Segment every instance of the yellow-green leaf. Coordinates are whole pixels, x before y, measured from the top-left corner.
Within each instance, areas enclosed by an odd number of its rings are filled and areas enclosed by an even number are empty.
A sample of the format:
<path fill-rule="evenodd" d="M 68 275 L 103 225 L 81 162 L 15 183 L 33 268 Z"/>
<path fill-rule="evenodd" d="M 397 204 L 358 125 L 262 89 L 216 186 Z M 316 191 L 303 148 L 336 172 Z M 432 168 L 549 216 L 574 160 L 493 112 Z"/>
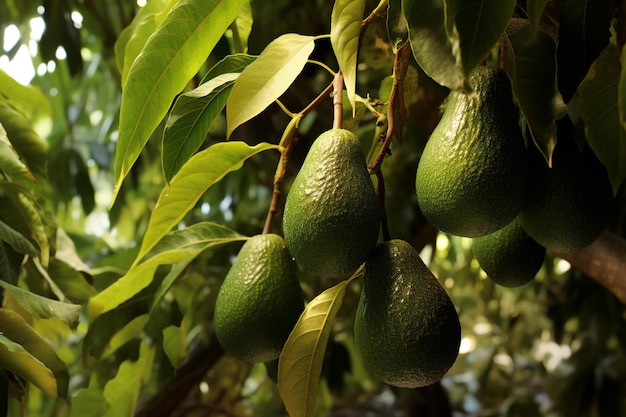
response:
<path fill-rule="evenodd" d="M 0 368 L 4 368 L 37 386 L 40 389 L 48 396 L 52 398 L 57 398 L 57 390 L 56 381 L 51 370 L 33 356 L 20 345 L 12 341 L 2 334 L 0 334 Z"/>
<path fill-rule="evenodd" d="M 226 105 L 227 129 L 227 138 L 231 135 L 235 128 L 254 117 L 260 113 L 283 94 L 301 72 L 314 48 L 314 37 L 295 34 L 285 34 L 271 42 L 263 51 L 257 59 L 246 67 L 234 83 Z"/>
<path fill-rule="evenodd" d="M 278 389 L 290 417 L 308 417 L 313 415 L 320 376 L 327 344 L 331 331 L 333 321 L 342 303 L 349 280 L 346 280 L 325 291 L 312 300 L 306 307 L 287 340 L 279 358 L 278 379 Z"/>
<path fill-rule="evenodd" d="M 346 87 L 348 99 L 353 109 L 355 108 L 357 64 L 361 25 L 365 8 L 366 0 L 336 0 L 331 15 L 331 26 L 330 33 L 331 43 L 340 68 L 343 74 L 345 87 Z"/>

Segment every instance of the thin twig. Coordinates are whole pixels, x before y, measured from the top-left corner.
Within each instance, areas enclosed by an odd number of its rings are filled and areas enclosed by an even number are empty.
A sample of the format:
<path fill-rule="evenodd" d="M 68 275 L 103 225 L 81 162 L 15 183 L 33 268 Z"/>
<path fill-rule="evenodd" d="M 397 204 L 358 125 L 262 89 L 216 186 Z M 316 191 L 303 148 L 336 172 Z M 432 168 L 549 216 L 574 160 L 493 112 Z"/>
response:
<path fill-rule="evenodd" d="M 333 98 L 333 128 L 338 129 L 342 128 L 343 124 L 343 87 L 344 85 L 343 74 L 340 70 L 336 76 L 333 82 L 333 90 L 332 94 Z"/>
<path fill-rule="evenodd" d="M 386 208 L 385 201 L 385 196 L 386 192 L 384 179 L 383 174 L 381 169 L 377 169 L 376 174 L 378 186 L 378 199 L 381 221 L 382 232 L 384 241 L 387 241 L 391 239 L 390 231 L 388 225 Z"/>

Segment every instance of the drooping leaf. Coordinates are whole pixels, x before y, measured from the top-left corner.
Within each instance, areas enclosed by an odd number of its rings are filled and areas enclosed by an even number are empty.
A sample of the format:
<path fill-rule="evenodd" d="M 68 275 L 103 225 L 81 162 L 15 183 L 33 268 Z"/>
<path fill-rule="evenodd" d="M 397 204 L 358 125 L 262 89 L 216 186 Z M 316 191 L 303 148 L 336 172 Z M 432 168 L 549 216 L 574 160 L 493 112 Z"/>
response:
<path fill-rule="evenodd" d="M 51 370 L 38 360 L 21 346 L 8 338 L 4 335 L 0 333 L 0 367 L 9 371 L 32 383 L 40 389 L 47 395 L 52 398 L 57 398 L 57 387 L 55 378 Z"/>
<path fill-rule="evenodd" d="M 527 13 L 529 17 L 533 33 L 536 34 L 538 29 L 539 22 L 540 20 L 547 2 L 547 0 L 527 0 Z"/>
<path fill-rule="evenodd" d="M 49 261 L 50 251 L 50 244 L 46 229 L 46 224 L 45 215 L 37 203 L 33 199 L 22 192 L 7 195 L 18 212 L 16 213 L 28 229 L 30 233 L 29 238 L 36 242 L 39 247 L 38 255 L 43 266 L 47 266 Z"/>
<path fill-rule="evenodd" d="M 8 139 L 15 150 L 34 175 L 45 179 L 47 175 L 47 146 L 33 129 L 28 119 L 17 109 L 7 102 L 0 99 L 0 122 L 6 132 Z"/>
<path fill-rule="evenodd" d="M 278 389 L 290 417 L 308 417 L 313 416 L 320 377 L 326 349 L 332 326 L 333 321 L 342 303 L 349 280 L 346 280 L 325 291 L 313 299 L 306 307 L 291 333 L 280 355 L 278 371 Z"/>
<path fill-rule="evenodd" d="M 364 0 L 336 0 L 331 14 L 331 23 L 330 34 L 331 44 L 344 78 L 344 82 L 347 92 L 347 97 L 353 109 L 355 107 L 357 64 L 361 27 L 366 1 Z"/>
<path fill-rule="evenodd" d="M 40 118 L 50 116 L 52 112 L 50 101 L 39 89 L 33 86 L 25 86 L 21 84 L 8 75 L 4 71 L 0 70 L 0 94 L 10 99 L 11 103 L 31 120 L 36 120 Z"/>
<path fill-rule="evenodd" d="M 426 74 L 439 84 L 454 90 L 464 89 L 466 84 L 463 71 L 458 52 L 460 45 L 451 43 L 447 33 L 444 6 L 444 0 L 404 0 L 402 3 L 409 30 L 409 38 L 412 51 L 417 62 Z"/>
<path fill-rule="evenodd" d="M 278 146 L 266 143 L 250 146 L 243 142 L 235 141 L 218 143 L 194 155 L 178 172 L 173 178 L 170 184 L 163 189 L 152 213 L 135 264 L 140 260 L 177 224 L 211 186 L 218 182 L 228 173 L 239 169 L 247 159 L 263 151 L 271 149 L 278 149 Z"/>
<path fill-rule="evenodd" d="M 34 316 L 45 319 L 53 318 L 61 320 L 71 327 L 77 326 L 79 316 L 82 306 L 73 304 L 65 303 L 50 299 L 25 290 L 0 280 L 0 285 L 5 291 L 9 292 L 20 305 L 24 309 Z"/>
<path fill-rule="evenodd" d="M 187 346 L 186 341 L 186 333 L 183 328 L 174 325 L 170 325 L 163 330 L 163 348 L 170 362 L 174 366 L 178 366 L 184 359 L 186 355 L 186 350 Z"/>
<path fill-rule="evenodd" d="M 37 382 L 46 381 L 43 387 L 38 385 L 47 395 L 53 398 L 57 397 L 66 398 L 68 393 L 69 373 L 66 365 L 59 357 L 54 348 L 33 329 L 20 315 L 13 311 L 4 308 L 0 308 L 0 329 L 1 335 L 20 345 L 34 358 L 44 367 L 37 365 L 31 360 L 25 361 L 30 366 L 34 367 L 32 370 L 37 380 L 30 380 L 37 385 Z M 53 387 L 50 383 L 46 369 L 52 373 L 56 382 L 54 385 L 54 392 L 50 391 Z"/>
<path fill-rule="evenodd" d="M 102 389 L 98 386 L 95 387 L 91 386 L 94 382 L 93 378 L 89 388 L 79 390 L 75 397 L 73 397 L 69 417 L 101 417 L 108 410 L 109 406 L 104 398 Z"/>
<path fill-rule="evenodd" d="M 579 1 L 568 1 L 561 3 L 558 29 L 557 68 L 558 72 L 557 76 L 559 89 L 567 104 L 575 93 L 579 84 L 587 73 L 590 66 L 604 48 L 609 44 L 611 20 L 613 16 L 613 0 L 581 0 Z"/>
<path fill-rule="evenodd" d="M 620 65 L 618 51 L 614 44 L 610 44 L 601 53 L 592 65 L 577 91 L 569 106 L 570 114 L 575 123 L 580 122 L 584 123 L 585 135 L 590 146 L 607 170 L 615 193 L 626 178 L 626 126 L 623 121 L 626 104 L 626 84 L 623 68 L 620 72 Z"/>
<path fill-rule="evenodd" d="M 173 232 L 162 239 L 158 245 L 148 255 L 145 261 L 135 265 L 121 278 L 91 299 L 89 305 L 90 321 L 94 320 L 102 313 L 112 310 L 138 293 L 152 282 L 155 271 L 159 265 L 166 265 L 193 259 L 209 247 L 225 244 L 241 240 L 245 238 L 229 228 L 213 223 L 198 223 L 182 230 Z M 160 287 L 159 292 L 155 298 L 155 301 L 162 296 L 173 282 L 172 278 Z"/>
<path fill-rule="evenodd" d="M 516 2 L 515 0 L 444 0 L 446 15 L 446 28 L 452 45 L 459 45 L 459 50 L 453 47 L 453 52 L 459 55 L 456 59 L 461 63 L 464 74 L 467 77 L 472 69 L 484 59 L 487 54 L 501 37 L 511 18 Z"/>
<path fill-rule="evenodd" d="M 388 5 L 387 22 L 387 30 L 394 54 L 409 40 L 409 34 L 407 22 L 402 7 L 402 0 L 390 0 Z"/>
<path fill-rule="evenodd" d="M 58 287 L 67 299 L 75 303 L 83 303 L 96 294 L 96 290 L 86 279 L 82 272 L 58 257 L 58 251 L 56 256 L 50 260 L 47 271 L 50 278 Z"/>
<path fill-rule="evenodd" d="M 244 70 L 235 82 L 226 104 L 227 130 L 227 137 L 230 137 L 235 128 L 259 114 L 285 92 L 301 72 L 314 48 L 315 37 L 294 34 L 285 34 L 272 41 L 262 52 L 259 57 Z"/>
<path fill-rule="evenodd" d="M 13 228 L 8 224 L 0 220 L 0 239 L 10 244 L 12 248 L 18 252 L 34 257 L 38 256 L 37 248 L 33 245 L 29 239 L 18 231 Z"/>
<path fill-rule="evenodd" d="M 178 97 L 165 125 L 163 140 L 162 165 L 166 180 L 169 181 L 185 162 L 195 153 L 206 138 L 210 126 L 223 109 L 232 88 L 233 82 L 246 67 L 256 59 L 251 55 L 237 54 L 226 57 L 209 70 L 203 79 L 199 87 Z"/>
<path fill-rule="evenodd" d="M 233 35 L 235 46 L 235 51 L 242 53 L 246 53 L 248 49 L 248 41 L 252 28 L 253 21 L 252 10 L 250 0 L 247 0 L 243 2 L 242 8 L 233 25 L 231 25 L 233 31 Z"/>
<path fill-rule="evenodd" d="M 512 86 L 534 143 L 542 153 L 547 162 L 551 164 L 552 152 L 556 144 L 556 121 L 566 114 L 566 107 L 557 88 L 556 71 L 556 44 L 554 39 L 543 31 L 539 30 L 535 36 L 530 25 L 526 25 L 508 35 L 505 55 L 506 69 L 512 81 Z"/>
<path fill-rule="evenodd" d="M 130 321 L 110 339 L 107 345 L 104 349 L 99 359 L 105 358 L 109 356 L 122 346 L 132 340 L 139 339 L 149 318 L 149 314 L 143 314 L 136 317 Z"/>
<path fill-rule="evenodd" d="M 141 345 L 138 359 L 135 361 L 125 360 L 119 367 L 117 373 L 114 378 L 108 381 L 104 387 L 103 395 L 110 407 L 102 417 L 132 416 L 143 385 L 149 380 L 154 360 L 155 350 L 147 341 L 143 341 Z"/>
<path fill-rule="evenodd" d="M 119 131 L 115 160 L 115 195 L 150 136 L 164 117 L 174 98 L 198 70 L 211 51 L 240 10 L 242 0 L 181 0 L 176 4 L 146 43 L 142 51 L 132 64 L 122 96 Z"/>

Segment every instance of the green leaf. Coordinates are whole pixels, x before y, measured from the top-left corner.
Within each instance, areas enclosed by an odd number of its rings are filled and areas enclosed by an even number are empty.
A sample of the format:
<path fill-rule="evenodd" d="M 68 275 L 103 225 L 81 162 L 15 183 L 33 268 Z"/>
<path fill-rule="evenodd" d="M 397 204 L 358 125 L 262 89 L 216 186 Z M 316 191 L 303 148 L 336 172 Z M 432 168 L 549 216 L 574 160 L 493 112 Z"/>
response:
<path fill-rule="evenodd" d="M 51 370 L 34 357 L 20 345 L 12 341 L 2 334 L 0 334 L 0 368 L 4 368 L 37 386 L 40 389 L 47 395 L 52 398 L 57 398 L 57 387 L 55 378 Z"/>
<path fill-rule="evenodd" d="M 50 244 L 46 229 L 46 222 L 45 215 L 42 210 L 35 201 L 24 193 L 19 191 L 8 195 L 13 205 L 17 210 L 17 214 L 28 228 L 31 234 L 30 238 L 36 242 L 39 247 L 39 256 L 42 265 L 47 266 L 49 261 L 50 251 Z"/>
<path fill-rule="evenodd" d="M 186 333 L 183 328 L 174 325 L 170 325 L 163 330 L 163 348 L 165 353 L 173 366 L 176 367 L 185 359 L 187 346 L 186 339 Z"/>
<path fill-rule="evenodd" d="M 241 7 L 241 0 L 181 0 L 171 10 L 162 23 L 150 37 L 132 65 L 122 95 L 120 114 L 119 134 L 115 160 L 115 198 L 123 181 L 151 135 L 166 114 L 174 98 L 197 72 L 224 32 L 237 15 Z"/>
<path fill-rule="evenodd" d="M 0 331 L 1 335 L 20 345 L 33 357 L 43 365 L 43 367 L 52 372 L 56 381 L 53 392 L 47 372 L 41 366 L 37 365 L 31 360 L 26 361 L 33 373 L 29 375 L 36 379 L 28 379 L 40 388 L 49 396 L 53 398 L 59 397 L 66 398 L 68 393 L 69 373 L 66 365 L 58 356 L 54 348 L 45 340 L 19 315 L 15 312 L 4 308 L 0 308 Z M 46 382 L 43 386 L 37 385 L 42 382 Z"/>
<path fill-rule="evenodd" d="M 41 139 L 31 126 L 31 122 L 26 118 L 24 114 L 7 102 L 0 99 L 0 121 L 6 132 L 8 139 L 15 150 L 33 174 L 42 178 L 47 178 L 47 146 Z"/>
<path fill-rule="evenodd" d="M 101 354 L 99 358 L 100 360 L 109 356 L 122 346 L 135 339 L 139 339 L 142 334 L 145 324 L 148 322 L 149 316 L 148 314 L 143 314 L 136 317 L 129 322 L 111 338 Z"/>
<path fill-rule="evenodd" d="M 11 145 L 6 134 L 7 133 L 0 122 L 0 169 L 9 180 L 13 182 L 23 183 L 34 182 L 35 178 L 23 162 L 19 158 L 19 157 Z"/>
<path fill-rule="evenodd" d="M 234 50 L 241 53 L 246 53 L 248 49 L 248 39 L 252 29 L 253 21 L 252 9 L 251 7 L 250 0 L 246 0 L 243 4 L 242 8 L 233 25 L 231 25 L 235 46 Z"/>
<path fill-rule="evenodd" d="M 453 51 L 457 56 L 456 61 L 460 62 L 465 76 L 468 76 L 471 70 L 482 61 L 500 38 L 508 24 L 515 8 L 516 0 L 445 0 L 446 27 L 448 31 L 448 36 L 453 46 Z M 456 44 L 460 49 L 455 49 Z"/>
<path fill-rule="evenodd" d="M 543 13 L 543 11 L 547 3 L 547 0 L 527 0 L 527 13 L 529 17 L 533 33 L 536 34 L 538 29 L 539 22 Z"/>
<path fill-rule="evenodd" d="M 79 314 L 83 306 L 61 302 L 44 297 L 22 289 L 0 280 L 0 287 L 12 295 L 15 300 L 27 311 L 33 315 L 40 318 L 47 319 L 53 318 L 58 319 L 64 322 L 69 326 L 73 328 L 78 324 Z"/>
<path fill-rule="evenodd" d="M 346 87 L 348 99 L 352 107 L 355 108 L 357 65 L 360 33 L 366 2 L 365 0 L 336 0 L 331 15 L 331 24 L 330 33 L 331 43 L 340 68 L 343 74 L 345 87 Z"/>
<path fill-rule="evenodd" d="M 135 264 L 143 258 L 159 241 L 166 234 L 178 223 L 208 189 L 223 178 L 228 173 L 239 169 L 247 159 L 263 151 L 271 149 L 279 149 L 277 145 L 262 143 L 252 147 L 243 142 L 235 141 L 218 143 L 194 155 L 178 172 L 173 178 L 170 184 L 163 189 L 150 218 Z"/>
<path fill-rule="evenodd" d="M 152 282 L 155 271 L 159 265 L 173 264 L 194 258 L 208 248 L 241 240 L 245 238 L 229 228 L 213 223 L 198 223 L 182 230 L 173 232 L 162 239 L 158 245 L 148 255 L 145 261 L 134 266 L 122 277 L 90 300 L 89 307 L 90 319 L 92 323 L 100 314 L 113 309 L 131 298 L 145 288 Z M 155 302 L 164 295 L 174 281 L 175 277 L 163 282 L 155 298 Z"/>
<path fill-rule="evenodd" d="M 624 123 L 626 104 L 626 78 L 623 67 L 620 71 L 619 53 L 614 44 L 607 46 L 591 66 L 587 75 L 580 85 L 574 98 L 570 103 L 570 114 L 574 122 L 584 122 L 585 135 L 590 146 L 607 169 L 613 187 L 614 193 L 618 190 L 626 177 L 626 127 Z"/>
<path fill-rule="evenodd" d="M 52 112 L 51 104 L 48 98 L 37 88 L 33 86 L 25 86 L 21 84 L 8 75 L 4 71 L 0 70 L 0 94 L 9 98 L 10 102 L 31 120 L 36 120 L 45 117 L 51 116 Z"/>
<path fill-rule="evenodd" d="M 409 30 L 409 38 L 413 55 L 422 69 L 428 76 L 441 85 L 454 90 L 466 89 L 466 83 L 460 59 L 457 58 L 459 45 L 452 44 L 447 34 L 443 0 L 404 0 L 402 3 Z"/>
<path fill-rule="evenodd" d="M 392 45 L 395 54 L 409 39 L 408 25 L 402 7 L 402 1 L 398 0 L 390 0 L 388 5 L 387 22 L 387 28 L 388 36 Z"/>
<path fill-rule="evenodd" d="M 345 280 L 315 297 L 306 307 L 288 338 L 279 359 L 278 376 L 278 389 L 290 417 L 305 417 L 313 416 L 320 377 L 326 349 L 332 326 L 333 321 L 342 303 L 349 280 Z"/>
<path fill-rule="evenodd" d="M 37 257 L 38 253 L 37 249 L 30 240 L 18 231 L 14 229 L 8 224 L 0 220 L 0 239 L 10 244 L 13 249 L 20 253 L 28 255 L 32 257 Z"/>
<path fill-rule="evenodd" d="M 83 303 L 96 294 L 94 287 L 89 284 L 87 280 L 81 272 L 71 265 L 60 259 L 57 252 L 56 257 L 51 258 L 48 268 L 48 274 L 50 278 L 58 287 L 63 294 L 70 300 L 76 303 Z"/>
<path fill-rule="evenodd" d="M 566 107 L 557 88 L 556 71 L 556 44 L 554 38 L 542 31 L 538 31 L 534 36 L 531 25 L 527 25 L 508 35 L 505 46 L 506 50 L 504 55 L 507 71 L 511 79 L 514 92 L 534 142 L 543 155 L 547 162 L 551 165 L 552 152 L 556 144 L 556 120 L 562 118 L 566 112 Z"/>
<path fill-rule="evenodd" d="M 108 410 L 109 406 L 104 398 L 102 389 L 98 386 L 94 387 L 91 386 L 94 382 L 93 378 L 89 388 L 79 390 L 76 396 L 72 400 L 70 412 L 70 417 L 101 417 Z"/>
<path fill-rule="evenodd" d="M 295 34 L 285 34 L 272 41 L 263 51 L 258 58 L 245 69 L 237 79 L 234 84 L 226 105 L 227 129 L 227 137 L 230 137 L 235 128 L 259 114 L 283 94 L 293 82 L 301 72 L 314 48 L 314 37 Z"/>
<path fill-rule="evenodd" d="M 110 407 L 102 417 L 132 416 L 143 385 L 149 380 L 153 363 L 154 362 L 155 350 L 148 342 L 144 341 L 141 345 L 139 357 L 136 361 L 126 360 L 120 365 L 114 378 L 108 381 L 105 386 L 103 391 L 103 395 Z"/>
<path fill-rule="evenodd" d="M 185 162 L 195 153 L 206 138 L 210 126 L 223 109 L 232 88 L 233 82 L 239 75 L 257 57 L 241 54 L 237 54 L 225 58 L 210 69 L 203 79 L 199 87 L 178 97 L 166 123 L 163 138 L 162 165 L 166 180 L 169 181 Z"/>

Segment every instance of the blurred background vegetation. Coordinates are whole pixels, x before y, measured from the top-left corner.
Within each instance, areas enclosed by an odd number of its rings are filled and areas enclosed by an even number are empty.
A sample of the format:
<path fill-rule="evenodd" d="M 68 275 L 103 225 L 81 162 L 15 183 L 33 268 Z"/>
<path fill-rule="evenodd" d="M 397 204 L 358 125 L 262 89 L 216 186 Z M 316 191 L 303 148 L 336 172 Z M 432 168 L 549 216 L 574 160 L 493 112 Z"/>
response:
<path fill-rule="evenodd" d="M 441 384 L 417 390 L 399 390 L 388 387 L 368 376 L 356 354 L 350 330 L 361 281 L 353 281 L 336 324 L 326 358 L 318 416 L 575 416 L 612 417 L 626 415 L 626 308 L 612 293 L 559 258 L 548 256 L 536 280 L 520 288 L 508 289 L 492 284 L 473 258 L 469 240 L 436 233 L 420 215 L 413 191 L 415 168 L 426 139 L 438 120 L 440 103 L 448 93 L 413 66 L 409 69 L 406 96 L 410 111 L 401 143 L 394 144 L 393 154 L 384 164 L 391 235 L 413 243 L 449 292 L 459 312 L 463 334 L 460 357 Z M 0 3 L 0 68 L 20 83 L 37 87 L 49 101 L 49 107 L 36 105 L 28 113 L 34 127 L 48 145 L 48 201 L 56 222 L 74 240 L 79 256 L 88 266 L 92 285 L 76 289 L 77 299 L 85 299 L 123 274 L 134 258 L 150 214 L 164 183 L 161 171 L 158 139 L 149 142 L 112 208 L 113 176 L 112 172 L 120 104 L 120 75 L 115 62 L 115 41 L 143 4 L 119 0 L 6 0 Z M 275 384 L 271 380 L 271 366 L 245 364 L 223 354 L 212 338 L 210 325 L 215 295 L 239 246 L 233 245 L 205 252 L 186 269 L 145 330 L 144 339 L 163 343 L 163 324 L 176 324 L 157 353 L 156 366 L 142 393 L 138 415 L 215 416 L 276 416 L 284 414 Z M 98 416 L 98 410 L 86 408 L 98 381 L 108 380 L 124 360 L 138 356 L 140 340 L 122 344 L 99 360 L 93 360 L 111 347 L 111 336 L 148 307 L 140 295 L 125 306 L 71 332 L 43 326 L 41 331 L 49 338 L 70 370 L 70 397 L 77 398 L 71 415 Z M 249 236 L 261 232 L 270 201 L 277 156 L 264 153 L 250 160 L 244 169 L 231 173 L 202 198 L 185 222 L 216 221 Z M 273 39 L 287 31 L 315 35 L 328 32 L 333 1 L 313 0 L 251 1 L 253 23 L 246 52 L 256 55 Z M 360 59 L 358 92 L 376 97 L 384 97 L 394 55 L 386 37 L 385 21 L 373 23 L 365 34 Z M 288 185 L 315 136 L 331 127 L 332 109 L 328 101 L 303 119 L 299 140 L 290 162 Z M 330 82 L 330 75 L 313 65 L 305 70 L 282 100 L 289 109 L 303 109 Z M 251 144 L 262 141 L 277 143 L 288 119 L 275 105 L 235 132 Z M 11 399 L 36 416 L 61 416 L 70 413 L 67 403 L 49 400 L 34 388 L 24 397 Z M 358 112 L 355 121 L 348 110 L 346 124 L 356 129 L 367 147 L 377 133 L 370 114 Z M 232 40 L 224 36 L 191 86 L 217 61 L 236 50 Z M 610 229 L 624 238 L 624 186 L 615 202 Z M 318 42 L 313 58 L 336 68 L 329 42 Z M 310 277 L 302 277 L 309 300 L 330 284 Z M 225 122 L 219 118 L 213 125 L 205 145 L 224 140 Z M 184 364 L 187 352 L 202 351 L 202 361 Z M 547 2 L 556 14 L 567 8 L 568 2 Z M 584 22 L 609 27 L 601 15 L 598 22 Z M 143 291 L 145 296 L 156 291 L 150 287 Z M 175 376 L 173 363 L 182 364 Z M 564 62 L 578 58 L 562 55 Z"/>

